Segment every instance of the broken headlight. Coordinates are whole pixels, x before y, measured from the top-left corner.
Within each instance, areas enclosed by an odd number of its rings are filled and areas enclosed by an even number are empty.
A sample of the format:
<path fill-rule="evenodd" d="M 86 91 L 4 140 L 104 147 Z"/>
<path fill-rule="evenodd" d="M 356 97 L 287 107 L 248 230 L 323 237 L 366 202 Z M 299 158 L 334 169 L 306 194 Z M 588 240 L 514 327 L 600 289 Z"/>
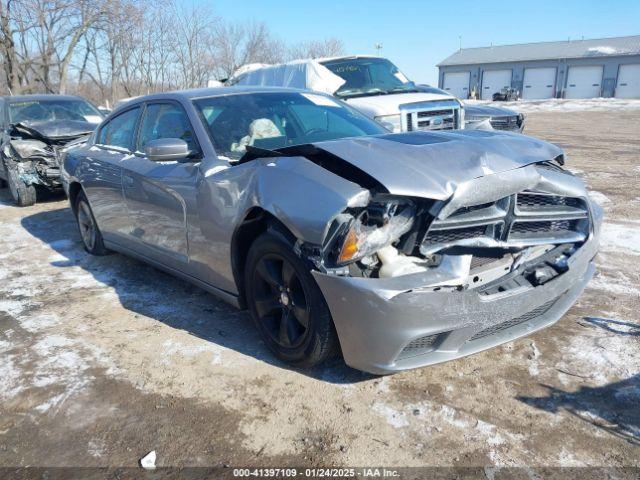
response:
<path fill-rule="evenodd" d="M 43 142 L 36 140 L 28 139 L 23 140 L 12 140 L 10 144 L 19 157 L 23 159 L 26 159 L 34 155 L 51 155 L 52 153 L 49 149 L 48 145 Z"/>
<path fill-rule="evenodd" d="M 390 200 L 388 201 L 374 202 L 352 219 L 340 241 L 337 259 L 337 264 L 344 265 L 374 254 L 383 247 L 390 245 L 398 240 L 405 234 L 410 231 L 414 223 L 415 207 L 410 201 Z"/>

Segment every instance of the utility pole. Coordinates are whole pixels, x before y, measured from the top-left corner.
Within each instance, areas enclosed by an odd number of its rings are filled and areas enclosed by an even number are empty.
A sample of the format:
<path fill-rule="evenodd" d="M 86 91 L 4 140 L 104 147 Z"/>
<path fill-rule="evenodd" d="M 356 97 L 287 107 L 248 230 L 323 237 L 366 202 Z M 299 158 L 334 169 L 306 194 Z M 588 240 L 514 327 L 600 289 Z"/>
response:
<path fill-rule="evenodd" d="M 463 49 L 462 48 L 462 37 L 461 35 L 457 36 L 459 37 L 459 50 Z"/>
<path fill-rule="evenodd" d="M 383 44 L 381 43 L 377 43 L 373 45 L 376 50 L 376 55 L 379 56 L 380 56 L 380 51 L 383 47 Z"/>

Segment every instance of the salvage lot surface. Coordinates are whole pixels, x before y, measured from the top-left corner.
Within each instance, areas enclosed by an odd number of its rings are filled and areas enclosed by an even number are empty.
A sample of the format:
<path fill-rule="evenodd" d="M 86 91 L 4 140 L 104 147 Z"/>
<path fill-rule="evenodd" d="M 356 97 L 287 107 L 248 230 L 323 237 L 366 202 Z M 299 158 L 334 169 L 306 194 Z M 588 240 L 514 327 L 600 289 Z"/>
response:
<path fill-rule="evenodd" d="M 257 337 L 246 312 L 237 311 L 196 288 L 145 265 L 117 254 L 97 259 L 84 253 L 67 201 L 56 198 L 26 209 L 12 207 L 7 189 L 0 191 L 0 466 L 134 466 L 149 450 L 157 450 L 159 466 L 271 465 L 506 466 L 640 466 L 640 116 L 640 108 L 601 110 L 595 111 L 533 111 L 527 115 L 527 133 L 557 143 L 567 150 L 570 168 L 587 180 L 595 198 L 605 208 L 606 218 L 597 275 L 575 306 L 556 325 L 532 336 L 465 359 L 386 377 L 375 377 L 350 370 L 339 359 L 312 371 L 291 370 L 271 357 Z"/>

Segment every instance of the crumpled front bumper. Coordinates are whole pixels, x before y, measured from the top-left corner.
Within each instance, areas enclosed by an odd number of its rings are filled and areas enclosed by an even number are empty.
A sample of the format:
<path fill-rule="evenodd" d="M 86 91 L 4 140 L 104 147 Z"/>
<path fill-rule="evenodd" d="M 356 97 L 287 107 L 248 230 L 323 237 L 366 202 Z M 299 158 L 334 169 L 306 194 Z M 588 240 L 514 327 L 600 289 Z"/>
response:
<path fill-rule="evenodd" d="M 538 287 L 521 287 L 490 295 L 482 295 L 476 290 L 433 289 L 421 290 L 430 285 L 442 283 L 443 278 L 430 278 L 429 272 L 385 279 L 377 279 L 333 276 L 313 271 L 314 276 L 325 297 L 334 321 L 346 363 L 354 368 L 377 374 L 385 374 L 442 362 L 469 355 L 529 334 L 555 323 L 572 306 L 595 272 L 594 258 L 598 248 L 602 211 L 597 206 L 592 213 L 593 230 L 589 238 L 569 259 L 568 271 Z M 435 348 L 427 353 L 411 356 L 403 355 L 404 348 L 416 339 L 442 333 Z M 477 334 L 510 321 L 527 318 L 506 329 L 496 328 L 496 332 L 476 339 Z M 536 311 L 544 312 L 527 320 Z"/>

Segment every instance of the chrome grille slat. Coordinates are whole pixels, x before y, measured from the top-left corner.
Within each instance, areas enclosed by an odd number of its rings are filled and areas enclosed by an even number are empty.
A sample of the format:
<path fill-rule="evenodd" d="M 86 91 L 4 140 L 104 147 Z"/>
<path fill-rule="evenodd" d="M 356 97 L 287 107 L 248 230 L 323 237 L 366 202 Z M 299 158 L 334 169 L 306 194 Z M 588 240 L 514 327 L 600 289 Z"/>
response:
<path fill-rule="evenodd" d="M 435 101 L 412 104 L 406 104 L 400 106 L 404 131 L 417 131 L 450 130 L 460 128 L 461 116 L 459 103 L 455 101 Z"/>

